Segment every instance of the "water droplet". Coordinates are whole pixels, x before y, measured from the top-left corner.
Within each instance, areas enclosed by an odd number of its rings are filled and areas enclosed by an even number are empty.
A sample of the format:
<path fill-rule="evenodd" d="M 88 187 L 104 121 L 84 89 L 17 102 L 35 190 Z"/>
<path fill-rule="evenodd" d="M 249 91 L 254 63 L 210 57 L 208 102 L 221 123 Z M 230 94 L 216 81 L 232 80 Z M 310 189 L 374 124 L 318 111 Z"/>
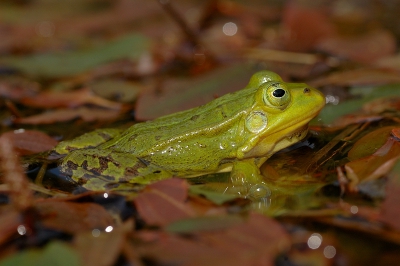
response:
<path fill-rule="evenodd" d="M 323 253 L 325 257 L 329 259 L 333 258 L 336 254 L 336 250 L 335 247 L 331 246 L 326 246 L 324 249 Z"/>
<path fill-rule="evenodd" d="M 350 212 L 353 214 L 357 214 L 358 212 L 358 207 L 354 205 L 352 207 L 351 205 Z"/>
<path fill-rule="evenodd" d="M 21 235 L 25 235 L 27 231 L 25 226 L 23 225 L 19 225 L 17 228 L 17 232 Z"/>
<path fill-rule="evenodd" d="M 236 24 L 232 22 L 227 22 L 229 23 L 225 23 L 222 29 L 223 33 L 228 36 L 232 36 L 236 34 L 238 30 L 238 28 Z"/>
<path fill-rule="evenodd" d="M 322 242 L 322 237 L 321 235 L 317 233 L 313 233 L 309 238 L 307 242 L 308 245 L 310 249 L 315 249 L 319 248 Z"/>
<path fill-rule="evenodd" d="M 95 237 L 99 237 L 100 235 L 100 230 L 98 229 L 93 229 L 92 232 L 92 236 Z"/>
<path fill-rule="evenodd" d="M 106 226 L 105 232 L 110 232 L 114 229 L 113 228 L 112 226 L 108 226 L 107 228 Z"/>
<path fill-rule="evenodd" d="M 271 191 L 266 185 L 262 184 L 258 184 L 253 186 L 249 189 L 249 197 L 252 199 L 257 199 L 266 198 L 271 196 Z"/>

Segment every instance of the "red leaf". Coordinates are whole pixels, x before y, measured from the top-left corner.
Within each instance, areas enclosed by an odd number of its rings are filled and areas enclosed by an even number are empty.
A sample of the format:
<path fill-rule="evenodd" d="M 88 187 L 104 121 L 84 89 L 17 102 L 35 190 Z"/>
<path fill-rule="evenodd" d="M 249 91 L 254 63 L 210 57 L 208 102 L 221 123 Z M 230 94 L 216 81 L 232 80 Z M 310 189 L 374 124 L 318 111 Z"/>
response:
<path fill-rule="evenodd" d="M 56 146 L 58 142 L 46 134 L 42 132 L 34 130 L 16 130 L 14 131 L 6 132 L 0 137 L 6 137 L 11 140 L 16 151 L 20 155 L 27 155 L 46 151 L 50 150 Z"/>
<path fill-rule="evenodd" d="M 162 226 L 181 219 L 194 216 L 195 212 L 190 207 L 184 203 L 187 197 L 188 186 L 186 180 L 176 179 L 167 179 L 148 186 L 145 190 L 134 199 L 135 204 L 141 217 L 149 224 Z"/>

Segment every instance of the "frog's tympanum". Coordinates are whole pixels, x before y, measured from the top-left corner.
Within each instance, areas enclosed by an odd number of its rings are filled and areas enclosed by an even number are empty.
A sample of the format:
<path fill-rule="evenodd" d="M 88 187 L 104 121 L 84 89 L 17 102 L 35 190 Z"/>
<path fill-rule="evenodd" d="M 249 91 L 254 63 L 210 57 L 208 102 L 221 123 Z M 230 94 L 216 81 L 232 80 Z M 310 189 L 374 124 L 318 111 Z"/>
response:
<path fill-rule="evenodd" d="M 183 177 L 190 177 L 219 172 L 230 172 L 232 187 L 242 186 L 248 192 L 255 186 L 263 183 L 259 168 L 272 154 L 301 140 L 307 135 L 309 121 L 316 116 L 325 104 L 325 98 L 319 91 L 302 83 L 285 83 L 277 74 L 267 71 L 261 71 L 253 75 L 248 85 L 242 90 L 222 96 L 202 106 L 158 118 L 152 121 L 136 124 L 122 132 L 116 129 L 104 129 L 85 134 L 73 140 L 61 142 L 54 150 L 60 154 L 67 154 L 61 164 L 61 170 L 89 190 L 113 189 L 122 183 L 144 184 L 174 176 Z"/>

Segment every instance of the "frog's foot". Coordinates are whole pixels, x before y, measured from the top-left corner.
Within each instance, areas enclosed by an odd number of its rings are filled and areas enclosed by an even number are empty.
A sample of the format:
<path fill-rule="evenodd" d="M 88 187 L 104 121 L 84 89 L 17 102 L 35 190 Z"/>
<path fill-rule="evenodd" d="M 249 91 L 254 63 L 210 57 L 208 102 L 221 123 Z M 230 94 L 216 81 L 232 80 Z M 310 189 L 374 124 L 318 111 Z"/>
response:
<path fill-rule="evenodd" d="M 231 181 L 231 186 L 227 188 L 226 192 L 231 193 L 238 194 L 242 197 L 248 198 L 252 200 L 258 200 L 264 198 L 269 198 L 271 194 L 271 191 L 267 185 L 263 180 L 263 178 L 256 164 L 254 159 L 246 160 L 235 162 L 232 168 L 230 177 Z"/>

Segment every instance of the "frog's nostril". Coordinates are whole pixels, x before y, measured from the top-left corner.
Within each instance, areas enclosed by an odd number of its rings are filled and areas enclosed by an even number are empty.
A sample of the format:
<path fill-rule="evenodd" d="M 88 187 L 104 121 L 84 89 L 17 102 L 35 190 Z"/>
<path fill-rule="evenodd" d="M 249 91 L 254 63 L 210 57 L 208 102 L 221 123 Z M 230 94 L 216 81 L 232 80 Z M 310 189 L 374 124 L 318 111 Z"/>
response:
<path fill-rule="evenodd" d="M 307 94 L 311 92 L 312 91 L 308 88 L 305 88 L 303 91 L 303 93 Z"/>

